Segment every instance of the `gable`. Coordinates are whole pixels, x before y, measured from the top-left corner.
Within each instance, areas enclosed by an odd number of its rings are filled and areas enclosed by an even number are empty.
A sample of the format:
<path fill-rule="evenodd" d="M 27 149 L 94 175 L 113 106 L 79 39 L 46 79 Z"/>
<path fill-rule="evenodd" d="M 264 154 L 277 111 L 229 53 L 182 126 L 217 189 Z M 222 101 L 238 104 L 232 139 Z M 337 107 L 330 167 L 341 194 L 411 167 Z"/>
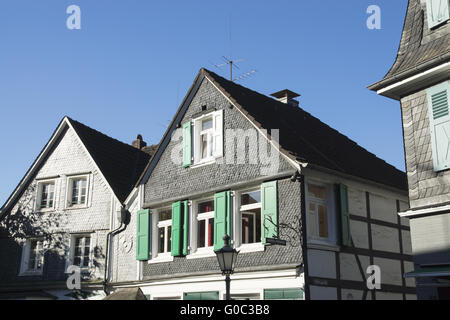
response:
<path fill-rule="evenodd" d="M 66 139 L 70 139 L 65 136 L 67 131 L 72 138 L 71 142 L 67 147 L 67 151 L 59 154 L 60 160 L 58 163 L 72 162 L 76 165 L 77 154 L 87 156 L 80 165 L 85 164 L 87 160 L 92 166 L 90 170 L 95 170 L 102 179 L 102 184 L 106 185 L 115 197 L 122 203 L 123 203 L 133 188 L 154 151 L 154 146 L 146 147 L 145 152 L 107 136 L 72 119 L 64 117 L 48 142 L 18 185 L 1 209 L 0 213 L 0 217 L 14 205 L 18 198 L 22 195 L 26 188 L 34 178 L 45 162 L 55 149 L 61 149 L 60 143 Z M 55 175 L 62 174 L 57 165 L 55 168 Z M 69 150 L 73 145 L 73 151 Z"/>
<path fill-rule="evenodd" d="M 237 109 L 225 97 L 206 77 L 199 77 L 194 87 L 195 91 L 175 116 L 172 132 L 166 136 L 168 137 L 173 135 L 174 139 L 161 142 L 161 154 L 156 156 L 151 163 L 148 179 L 142 180 L 146 184 L 145 191 L 145 202 L 174 198 L 191 193 L 217 189 L 233 183 L 243 182 L 261 178 L 266 175 L 264 168 L 268 168 L 267 162 L 255 161 L 259 155 L 259 143 L 267 143 L 267 138 L 259 134 L 257 128 Z M 224 142 L 224 157 L 217 159 L 216 163 L 199 166 L 194 165 L 187 168 L 182 166 L 181 147 L 182 140 L 181 133 L 183 124 L 202 115 L 206 115 L 220 110 L 223 112 Z M 294 170 L 296 169 L 290 164 L 277 151 L 276 155 L 279 162 L 274 174 Z M 239 160 L 236 154 L 237 145 L 245 146 L 245 158 Z M 257 143 L 250 143 L 249 135 L 255 135 Z M 230 146 L 233 139 L 235 143 L 234 148 Z M 206 110 L 202 110 L 202 106 L 206 106 Z M 172 161 L 176 154 L 176 162 Z M 228 156 L 231 151 L 232 157 Z"/>

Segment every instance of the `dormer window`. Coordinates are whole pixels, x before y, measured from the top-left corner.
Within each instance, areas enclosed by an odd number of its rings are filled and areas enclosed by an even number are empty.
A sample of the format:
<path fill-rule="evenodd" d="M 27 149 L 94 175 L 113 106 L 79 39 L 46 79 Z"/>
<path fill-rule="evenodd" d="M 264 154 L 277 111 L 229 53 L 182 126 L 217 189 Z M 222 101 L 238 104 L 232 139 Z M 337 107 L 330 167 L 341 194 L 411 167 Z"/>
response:
<path fill-rule="evenodd" d="M 450 16 L 449 11 L 449 0 L 427 0 L 427 13 L 428 25 L 430 29 L 434 28 L 444 23 L 449 20 Z"/>

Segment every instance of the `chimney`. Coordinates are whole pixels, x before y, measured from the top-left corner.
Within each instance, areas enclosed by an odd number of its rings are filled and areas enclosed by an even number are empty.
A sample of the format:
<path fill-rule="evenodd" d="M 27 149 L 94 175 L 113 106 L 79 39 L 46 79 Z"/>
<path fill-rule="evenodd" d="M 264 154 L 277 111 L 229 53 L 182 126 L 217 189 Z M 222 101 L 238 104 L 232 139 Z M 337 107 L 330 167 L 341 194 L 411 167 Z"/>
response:
<path fill-rule="evenodd" d="M 143 139 L 141 134 L 138 134 L 136 140 L 132 142 L 132 146 L 138 149 L 143 150 L 141 149 L 147 146 L 147 144 Z"/>
<path fill-rule="evenodd" d="M 299 97 L 301 95 L 287 89 L 286 89 L 272 94 L 270 95 L 274 97 L 277 99 L 277 100 L 283 103 L 293 106 L 297 107 L 299 106 L 299 102 L 293 98 Z"/>

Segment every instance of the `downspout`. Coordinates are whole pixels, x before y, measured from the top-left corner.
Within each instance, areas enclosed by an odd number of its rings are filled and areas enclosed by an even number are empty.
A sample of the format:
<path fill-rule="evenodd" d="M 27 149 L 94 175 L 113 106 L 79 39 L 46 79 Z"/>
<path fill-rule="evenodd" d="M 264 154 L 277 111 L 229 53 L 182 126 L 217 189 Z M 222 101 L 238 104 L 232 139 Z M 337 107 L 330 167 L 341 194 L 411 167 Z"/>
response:
<path fill-rule="evenodd" d="M 107 290 L 107 285 L 109 274 L 108 270 L 109 248 L 109 244 L 111 237 L 116 235 L 126 230 L 127 224 L 125 223 L 127 210 L 126 210 L 124 205 L 122 203 L 121 210 L 121 216 L 120 225 L 117 229 L 110 231 L 107 235 L 106 251 L 105 262 L 104 276 L 103 285 L 103 290 L 108 297 L 109 294 Z M 125 225 L 125 226 L 126 227 L 121 230 L 120 229 Z"/>

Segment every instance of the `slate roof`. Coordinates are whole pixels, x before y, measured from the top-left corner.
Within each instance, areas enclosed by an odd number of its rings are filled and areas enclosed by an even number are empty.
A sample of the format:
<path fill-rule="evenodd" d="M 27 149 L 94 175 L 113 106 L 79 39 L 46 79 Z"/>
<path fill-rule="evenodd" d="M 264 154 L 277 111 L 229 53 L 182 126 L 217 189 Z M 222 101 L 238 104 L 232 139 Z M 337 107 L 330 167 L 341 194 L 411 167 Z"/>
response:
<path fill-rule="evenodd" d="M 206 69 L 201 69 L 201 73 L 208 77 L 231 101 L 239 107 L 244 114 L 259 127 L 266 129 L 280 129 L 280 151 L 292 159 L 301 162 L 307 162 L 309 166 L 317 166 L 341 172 L 350 175 L 366 179 L 403 190 L 407 190 L 407 179 L 406 174 L 369 152 L 347 137 L 327 125 L 307 112 L 300 108 L 283 103 L 230 81 Z"/>
<path fill-rule="evenodd" d="M 79 122 L 70 118 L 67 118 L 80 138 L 118 198 L 122 202 L 126 200 L 154 152 L 155 146 L 145 147 L 145 152 L 134 147 L 112 138 Z"/>
<path fill-rule="evenodd" d="M 382 80 L 370 86 L 370 90 L 378 90 L 393 83 L 414 75 L 445 62 L 450 61 L 450 33 L 448 33 L 447 25 L 445 24 L 430 31 L 426 22 L 426 12 L 421 4 L 420 0 L 409 0 L 408 6 L 401 39 L 396 59 L 392 67 Z"/>

